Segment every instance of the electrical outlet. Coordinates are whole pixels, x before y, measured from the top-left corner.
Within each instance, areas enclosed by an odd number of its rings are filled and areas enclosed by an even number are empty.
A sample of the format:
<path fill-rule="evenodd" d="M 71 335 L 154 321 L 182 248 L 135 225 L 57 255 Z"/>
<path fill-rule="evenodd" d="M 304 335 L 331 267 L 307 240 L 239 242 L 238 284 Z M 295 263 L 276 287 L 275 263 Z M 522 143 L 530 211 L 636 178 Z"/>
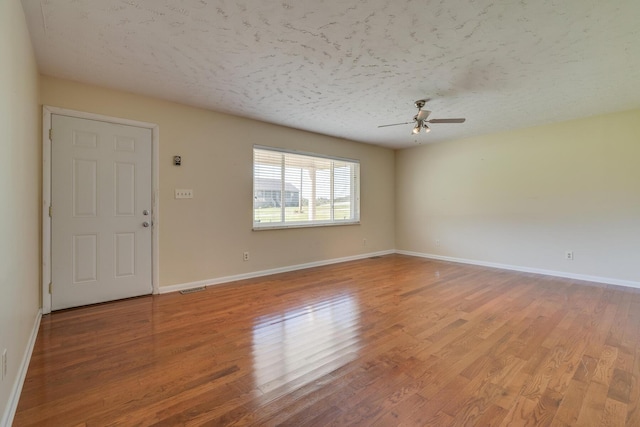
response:
<path fill-rule="evenodd" d="M 175 189 L 175 199 L 189 199 L 193 198 L 193 190 L 191 189 Z"/>
<path fill-rule="evenodd" d="M 363 247 L 366 247 L 367 245 L 367 239 L 363 239 Z"/>
<path fill-rule="evenodd" d="M 436 239 L 435 242 L 436 247 L 439 247 L 440 245 L 440 240 L 438 239 Z"/>
<path fill-rule="evenodd" d="M 565 254 L 565 259 L 568 260 L 573 260 L 574 258 L 574 256 L 573 251 L 566 251 Z"/>
<path fill-rule="evenodd" d="M 1 377 L 2 382 L 7 375 L 7 349 L 4 349 L 2 353 Z"/>
<path fill-rule="evenodd" d="M 248 251 L 244 251 L 246 252 L 243 252 L 243 261 L 249 261 L 250 257 L 250 253 Z"/>

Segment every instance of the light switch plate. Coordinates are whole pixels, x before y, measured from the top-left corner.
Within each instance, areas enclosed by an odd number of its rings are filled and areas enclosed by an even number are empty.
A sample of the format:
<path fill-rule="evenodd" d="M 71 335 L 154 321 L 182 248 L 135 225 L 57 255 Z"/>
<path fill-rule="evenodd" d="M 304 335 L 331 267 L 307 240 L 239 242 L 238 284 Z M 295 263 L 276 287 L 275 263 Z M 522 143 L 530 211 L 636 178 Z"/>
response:
<path fill-rule="evenodd" d="M 193 190 L 191 189 L 175 189 L 175 199 L 189 199 L 193 198 Z"/>

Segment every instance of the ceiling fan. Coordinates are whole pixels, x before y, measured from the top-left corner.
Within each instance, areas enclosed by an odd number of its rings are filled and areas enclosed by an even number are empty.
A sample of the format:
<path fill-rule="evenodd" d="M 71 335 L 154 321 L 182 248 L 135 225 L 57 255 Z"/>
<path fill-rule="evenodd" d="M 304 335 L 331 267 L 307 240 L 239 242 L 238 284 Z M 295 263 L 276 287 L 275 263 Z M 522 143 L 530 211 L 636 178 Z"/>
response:
<path fill-rule="evenodd" d="M 397 123 L 377 126 L 379 127 L 377 128 L 416 123 L 411 134 L 418 134 L 423 128 L 426 134 L 431 130 L 427 123 L 464 123 L 466 119 L 464 118 L 435 119 L 427 120 L 432 111 L 422 109 L 430 99 L 415 100 L 414 106 L 418 109 L 418 113 L 414 117 L 412 122 Z"/>

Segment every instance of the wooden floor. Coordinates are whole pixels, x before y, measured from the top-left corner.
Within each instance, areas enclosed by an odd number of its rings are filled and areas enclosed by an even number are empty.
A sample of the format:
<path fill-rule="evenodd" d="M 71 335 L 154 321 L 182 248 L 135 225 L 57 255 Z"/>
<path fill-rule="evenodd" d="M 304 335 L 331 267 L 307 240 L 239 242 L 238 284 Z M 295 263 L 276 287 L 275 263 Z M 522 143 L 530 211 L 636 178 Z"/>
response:
<path fill-rule="evenodd" d="M 640 293 L 630 289 L 396 255 L 391 255 L 211 287 L 204 292 L 182 295 L 178 293 L 140 298 L 54 313 L 43 318 L 15 419 L 15 426 L 258 425 L 502 426 L 564 425 L 587 426 L 640 426 Z"/>

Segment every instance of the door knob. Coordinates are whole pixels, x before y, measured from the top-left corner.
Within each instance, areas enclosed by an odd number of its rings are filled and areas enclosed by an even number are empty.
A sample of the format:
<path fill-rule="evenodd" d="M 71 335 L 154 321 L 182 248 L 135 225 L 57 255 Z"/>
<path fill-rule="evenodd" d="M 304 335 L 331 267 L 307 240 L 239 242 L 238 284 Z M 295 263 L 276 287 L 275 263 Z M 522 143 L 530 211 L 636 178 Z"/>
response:
<path fill-rule="evenodd" d="M 147 216 L 148 214 L 149 216 L 149 211 L 145 209 L 144 211 L 143 209 L 143 215 Z"/>
<path fill-rule="evenodd" d="M 143 227 L 149 227 L 150 223 L 149 225 L 149 222 L 146 221 L 142 223 Z"/>

